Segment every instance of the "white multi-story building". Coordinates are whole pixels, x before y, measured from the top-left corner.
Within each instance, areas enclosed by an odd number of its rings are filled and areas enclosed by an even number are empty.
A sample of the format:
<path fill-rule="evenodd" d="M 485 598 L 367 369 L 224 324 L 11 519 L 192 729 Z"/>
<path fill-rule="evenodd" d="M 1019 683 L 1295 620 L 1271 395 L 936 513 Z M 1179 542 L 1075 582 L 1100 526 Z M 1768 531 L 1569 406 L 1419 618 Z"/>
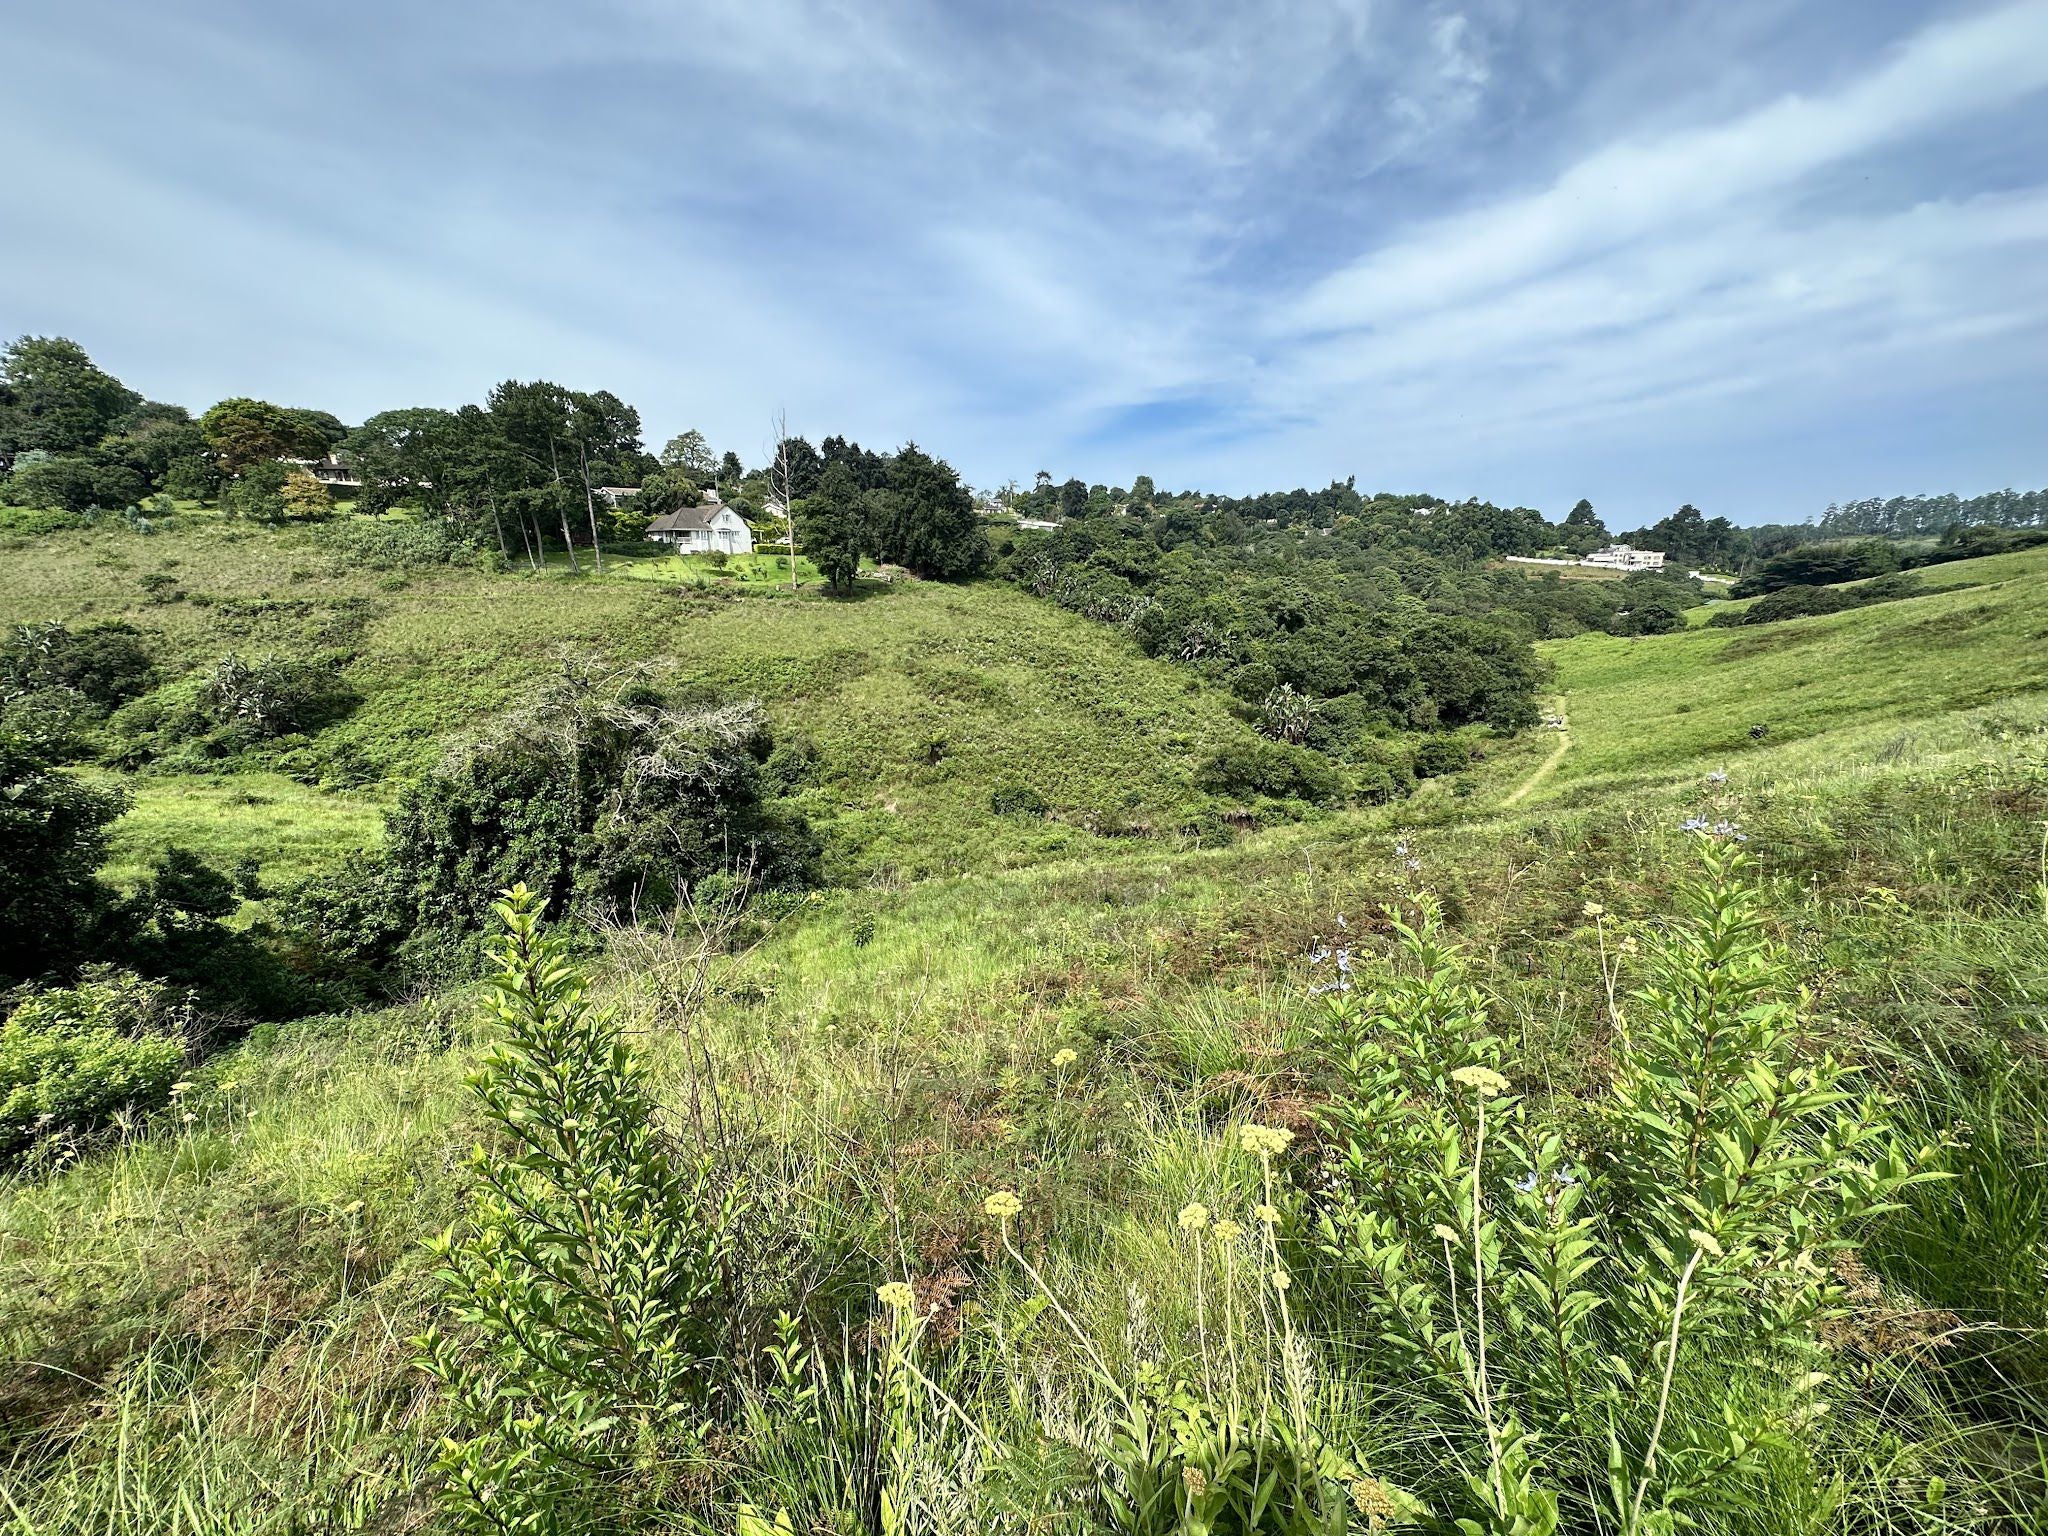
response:
<path fill-rule="evenodd" d="M 1606 547 L 1585 557 L 1582 565 L 1617 569 L 1625 571 L 1662 570 L 1666 557 L 1665 552 L 1639 549 L 1623 544 Z"/>

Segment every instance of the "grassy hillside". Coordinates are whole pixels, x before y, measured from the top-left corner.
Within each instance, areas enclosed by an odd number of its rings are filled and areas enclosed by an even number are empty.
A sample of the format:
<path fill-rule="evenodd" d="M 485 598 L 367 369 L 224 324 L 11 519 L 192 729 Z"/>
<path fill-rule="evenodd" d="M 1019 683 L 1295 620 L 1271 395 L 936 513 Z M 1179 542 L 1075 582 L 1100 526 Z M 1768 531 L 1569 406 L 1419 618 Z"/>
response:
<path fill-rule="evenodd" d="M 900 878 L 1082 851 L 1100 835 L 1174 837 L 1213 818 L 1217 806 L 1190 783 L 1194 767 L 1222 743 L 1249 735 L 1216 694 L 1182 672 L 1147 660 L 1118 635 L 1007 588 L 867 583 L 851 601 L 754 582 L 677 588 L 624 561 L 606 581 L 448 570 L 376 572 L 342 557 L 320 533 L 200 522 L 152 537 L 111 530 L 40 537 L 0 574 L 0 605 L 19 620 L 128 621 L 149 633 L 174 678 L 209 666 L 226 653 L 323 658 L 361 698 L 348 718 L 273 754 L 260 781 L 228 788 L 203 776 L 147 774 L 132 779 L 138 808 L 119 830 L 124 863 L 161 838 L 189 836 L 209 849 L 253 849 L 280 876 L 319 865 L 361 838 L 398 785 L 431 763 L 451 736 L 526 701 L 564 667 L 644 665 L 656 682 L 762 698 L 780 731 L 813 739 L 820 752 L 818 781 L 800 795 L 843 877 Z M 990 792 L 1011 781 L 1034 785 L 1052 806 L 1047 820 L 991 816 Z M 165 583 L 152 598 L 137 583 L 155 574 Z"/>
<path fill-rule="evenodd" d="M 1818 766 L 1842 766 L 1906 746 L 1950 717 L 1981 708 L 1994 731 L 2000 718 L 2037 722 L 2048 687 L 2048 551 L 2037 550 L 1937 568 L 1941 586 L 1956 589 L 1838 614 L 1732 629 L 1701 629 L 1633 640 L 1589 633 L 1542 646 L 1569 712 L 1573 746 L 1541 793 L 1550 798 L 1655 783 L 1720 769 L 1755 777 Z"/>
<path fill-rule="evenodd" d="M 1676 1356 L 1673 1424 L 1728 1424 L 1760 1448 L 1725 1501 L 1687 1510 L 1715 1534 L 2025 1530 L 2046 1511 L 2048 1099 L 2038 1040 L 2048 1009 L 2048 678 L 2048 562 L 1996 566 L 1978 588 L 1777 626 L 1550 645 L 1568 728 L 1498 745 L 1460 797 L 1439 783 L 1413 801 L 1273 828 L 1212 849 L 1159 833 L 1203 805 L 1186 778 L 1201 750 L 1238 728 L 1213 698 L 1092 626 L 1006 589 L 906 587 L 839 604 L 811 598 L 680 599 L 650 583 L 349 575 L 307 544 L 219 535 L 186 543 L 173 574 L 215 604 L 128 605 L 111 554 L 141 569 L 135 540 L 77 538 L 50 551 L 60 594 L 23 616 L 130 615 L 198 666 L 250 622 L 264 643 L 317 648 L 343 613 L 359 710 L 328 733 L 380 770 L 362 789 L 322 790 L 272 772 L 139 780 L 120 859 L 156 840 L 261 841 L 284 866 L 320 863 L 365 833 L 380 796 L 450 732 L 515 699 L 572 644 L 682 680 L 757 694 L 824 753 L 807 802 L 860 882 L 701 948 L 690 932 L 619 934 L 596 970 L 684 1147 L 728 1147 L 755 1194 L 734 1302 L 733 1385 L 712 1439 L 676 1452 L 672 1529 L 730 1536 L 742 1505 L 789 1511 L 794 1532 L 860 1532 L 885 1496 L 907 1532 L 1084 1532 L 1129 1472 L 1128 1426 L 1156 1366 L 1202 1414 L 1152 1421 L 1171 1497 L 1210 1487 L 1202 1423 L 1312 1430 L 1346 1465 L 1334 1530 L 1368 1531 L 1390 1487 L 1424 1492 L 1441 1518 L 1480 1515 L 1464 1477 L 1485 1465 L 1485 1439 L 1389 1352 L 1368 1300 L 1326 1257 L 1315 1221 L 1346 1174 L 1326 1112 L 1346 1102 L 1345 1042 L 1388 1038 L 1399 1016 L 1332 1028 L 1329 945 L 1347 947 L 1361 990 L 1411 974 L 1395 929 L 1439 903 L 1473 991 L 1433 993 L 1427 1024 L 1488 1056 L 1567 1139 L 1591 1133 L 1626 1041 L 1656 1018 L 1657 952 L 1702 865 L 1692 815 L 1740 822 L 1780 997 L 1799 999 L 1796 1060 L 1850 1059 L 1909 1149 L 1931 1148 L 1945 1174 L 1818 1262 L 1840 1281 L 1828 1330 L 1784 1354 L 1704 1336 Z M 469 1146 L 493 1136 L 464 1080 L 495 1031 L 471 992 L 265 1031 L 196 1071 L 173 1109 L 77 1156 L 54 1155 L 0 1185 L 0 1501 L 26 1533 L 428 1528 L 435 1444 L 457 1421 L 414 1365 L 412 1338 L 442 1311 L 424 1242 L 460 1209 Z M 1040 785 L 1065 819 L 1012 824 L 985 814 L 988 791 L 1011 776 Z M 905 1356 L 875 1287 L 912 1282 L 929 1328 Z M 1513 1162 L 1488 1189 L 1543 1225 L 1559 1197 Z M 1654 1393 L 1639 1386 L 1612 1401 L 1625 1462 L 1638 1466 Z M 820 1366 L 780 1378 L 763 1356 L 781 1310 Z M 1545 1366 L 1495 1314 L 1496 1390 Z M 1290 1129 L 1295 1143 L 1270 1170 L 1242 1149 L 1246 1124 Z M 1593 1464 L 1543 1463 L 1543 1477 L 1604 1488 L 1605 1422 Z M 1386 1210 L 1415 1169 L 1376 1171 L 1372 1208 Z M 1736 1255 L 1716 1286 L 1792 1269 Z M 1152 823 L 1153 836 L 1101 837 L 1088 816 Z M 1020 1195 L 1014 1226 L 984 1214 L 993 1189 Z M 1191 1202 L 1248 1230 L 1188 1226 Z M 1271 1248 L 1253 1212 L 1279 1193 Z M 1503 804 L 1564 743 L 1548 776 Z M 313 606 L 256 610 L 272 592 Z"/>

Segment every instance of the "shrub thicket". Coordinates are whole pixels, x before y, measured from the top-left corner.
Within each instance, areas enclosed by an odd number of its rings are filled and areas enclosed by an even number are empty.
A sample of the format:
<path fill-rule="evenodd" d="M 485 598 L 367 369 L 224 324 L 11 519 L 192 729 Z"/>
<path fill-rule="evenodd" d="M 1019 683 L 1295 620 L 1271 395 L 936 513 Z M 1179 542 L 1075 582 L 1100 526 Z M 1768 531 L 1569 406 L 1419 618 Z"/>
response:
<path fill-rule="evenodd" d="M 187 1056 L 181 1020 L 160 986 L 125 972 L 102 968 L 73 987 L 30 993 L 0 1025 L 0 1155 L 12 1155 L 43 1139 L 95 1130 L 121 1110 L 153 1108 L 166 1100 Z"/>
<path fill-rule="evenodd" d="M 772 804 L 762 770 L 775 745 L 759 705 L 749 702 L 695 711 L 672 710 L 640 689 L 602 689 L 574 679 L 455 750 L 404 795 L 388 821 L 386 846 L 377 858 L 308 886 L 291 898 L 292 922 L 339 958 L 433 974 L 470 972 L 492 891 L 523 883 L 537 892 L 550 919 L 573 913 L 603 921 L 667 912 L 703 878 L 726 872 L 767 887 L 807 884 L 815 870 L 816 846 L 802 820 Z"/>

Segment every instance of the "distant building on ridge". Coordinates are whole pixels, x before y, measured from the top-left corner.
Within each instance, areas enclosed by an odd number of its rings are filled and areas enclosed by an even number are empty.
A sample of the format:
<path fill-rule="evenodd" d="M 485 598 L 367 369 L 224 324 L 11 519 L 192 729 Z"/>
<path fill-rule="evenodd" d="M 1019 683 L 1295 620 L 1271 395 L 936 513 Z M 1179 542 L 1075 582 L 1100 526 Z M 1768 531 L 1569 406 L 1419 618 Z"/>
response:
<path fill-rule="evenodd" d="M 1623 543 L 1606 547 L 1585 557 L 1582 564 L 1589 566 L 1617 569 L 1625 571 L 1662 570 L 1666 557 L 1665 552 L 1637 549 Z"/>

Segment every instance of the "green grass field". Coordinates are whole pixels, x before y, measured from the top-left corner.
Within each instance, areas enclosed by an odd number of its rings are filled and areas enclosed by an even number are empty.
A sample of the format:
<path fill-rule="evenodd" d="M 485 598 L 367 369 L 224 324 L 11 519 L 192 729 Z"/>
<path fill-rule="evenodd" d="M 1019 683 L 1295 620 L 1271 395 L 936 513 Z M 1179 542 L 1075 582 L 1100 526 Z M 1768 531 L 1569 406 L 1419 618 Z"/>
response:
<path fill-rule="evenodd" d="M 1542 646 L 1570 711 L 1575 745 L 1543 793 L 1554 798 L 1678 780 L 1716 769 L 1753 779 L 1817 764 L 1840 769 L 1904 747 L 1948 718 L 1971 710 L 2009 711 L 2022 720 L 2038 720 L 2048 678 L 2048 552 L 2037 550 L 1937 568 L 1943 586 L 1972 583 L 1964 588 L 1842 613 L 1730 630 L 1702 629 L 1632 640 L 1590 633 Z"/>
<path fill-rule="evenodd" d="M 779 724 L 819 742 L 822 774 L 802 795 L 845 883 L 699 957 L 690 935 L 616 934 L 595 969 L 678 1128 L 729 1121 L 767 1212 L 745 1304 L 797 1314 L 802 1339 L 866 1384 L 888 1358 L 874 1287 L 900 1277 L 936 1288 L 957 1338 L 918 1357 L 930 1391 L 847 1400 L 846 1465 L 876 1467 L 908 1532 L 1069 1531 L 1108 1459 L 1119 1406 L 1090 1373 L 1161 1361 L 1195 1393 L 1267 1392 L 1307 1359 L 1313 1422 L 1376 1476 L 1413 1484 L 1445 1471 L 1449 1429 L 1415 1416 L 1413 1372 L 1376 1373 L 1377 1341 L 1344 1300 L 1310 1283 L 1332 1077 L 1315 949 L 1350 945 L 1361 987 L 1399 973 L 1389 917 L 1439 900 L 1516 1086 L 1577 1131 L 1605 1092 L 1621 1025 L 1650 1011 L 1645 958 L 1699 866 L 1687 814 L 1739 819 L 1801 1003 L 1801 1051 L 1846 1055 L 1914 1143 L 1939 1144 L 1949 1181 L 1912 1193 L 1864 1237 L 1865 1282 L 1829 1344 L 1789 1361 L 1701 1344 L 1681 1356 L 1674 1410 L 1769 1443 L 1736 1504 L 1689 1511 L 1712 1536 L 1998 1532 L 2039 1528 L 2048 1414 L 2048 1081 L 2038 1044 L 2048 996 L 2048 550 L 1943 570 L 1974 588 L 1780 625 L 1547 644 L 1571 744 L 1541 780 L 1556 732 L 1487 743 L 1463 796 L 1439 780 L 1411 801 L 1286 824 L 1199 849 L 1169 831 L 1201 805 L 1189 766 L 1239 726 L 1217 696 L 1102 630 L 1004 587 L 907 584 L 847 600 L 748 592 L 675 594 L 664 581 L 349 573 L 301 534 L 165 536 L 64 535 L 36 551 L 49 583 L 0 576 L 22 617 L 130 616 L 193 667 L 230 645 L 340 651 L 364 702 L 315 746 L 349 745 L 383 774 L 364 790 L 325 790 L 269 770 L 128 780 L 137 808 L 116 828 L 116 877 L 173 840 L 283 874 L 328 864 L 375 834 L 380 804 L 452 734 L 515 702 L 567 652 L 765 699 Z M 450 1410 L 415 1369 L 412 1339 L 436 1314 L 426 1239 L 453 1217 L 482 1126 L 464 1079 L 488 1034 L 474 990 L 344 1019 L 268 1028 L 198 1068 L 173 1111 L 0 1181 L 0 1504 L 25 1536 L 431 1528 L 431 1457 Z M 753 1419 L 735 1409 L 673 1530 L 732 1536 L 741 1502 L 790 1511 L 795 1532 L 864 1529 L 803 1408 L 781 1398 Z M 1276 1347 L 1272 1290 L 1176 1225 L 1191 1200 L 1249 1218 L 1260 1175 L 1234 1139 L 1244 1122 L 1288 1126 L 1293 1343 Z M 998 1187 L 1022 1197 L 1015 1242 L 1063 1308 L 1053 1311 L 994 1234 L 981 1202 Z M 1058 817 L 1013 823 L 987 814 L 990 787 L 1012 778 L 1041 788 Z M 133 575 L 166 566 L 191 596 L 137 604 Z M 1226 1294 L 1265 1324 L 1209 1331 Z"/>

